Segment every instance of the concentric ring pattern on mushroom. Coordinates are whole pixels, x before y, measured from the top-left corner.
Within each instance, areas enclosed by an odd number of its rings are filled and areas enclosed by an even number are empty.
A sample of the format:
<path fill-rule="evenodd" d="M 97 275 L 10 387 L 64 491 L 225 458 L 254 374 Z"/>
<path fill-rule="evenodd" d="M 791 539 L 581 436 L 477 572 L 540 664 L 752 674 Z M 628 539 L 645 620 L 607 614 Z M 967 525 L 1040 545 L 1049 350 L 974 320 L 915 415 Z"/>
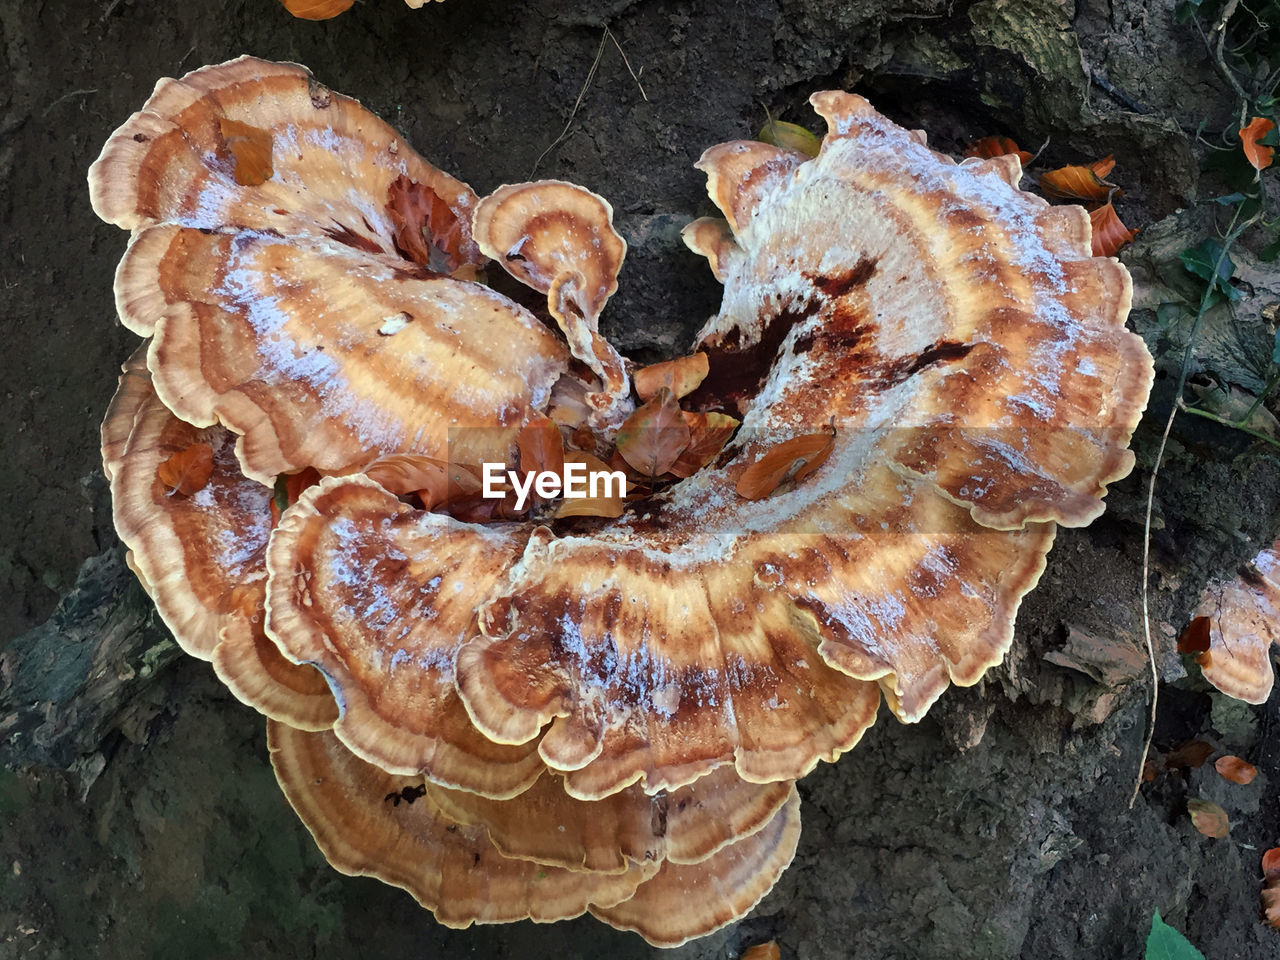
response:
<path fill-rule="evenodd" d="M 1040 577 L 1057 525 L 1082 526 L 1101 514 L 1106 487 L 1133 467 L 1127 445 L 1147 400 L 1153 364 L 1140 339 L 1125 330 L 1131 281 L 1116 259 L 1091 257 L 1088 214 L 1020 192 L 1017 156 L 953 161 L 850 94 L 823 91 L 811 99 L 828 130 L 816 155 L 743 140 L 710 147 L 698 163 L 722 217 L 693 220 L 684 237 L 724 285 L 723 304 L 684 357 L 639 369 L 599 334 L 626 252 L 607 200 L 565 181 L 507 184 L 484 197 L 421 158 L 392 128 L 296 66 L 243 58 L 165 81 L 110 139 L 88 175 L 94 210 L 131 234 L 114 283 L 119 319 L 145 341 L 126 366 L 101 434 L 117 525 L 133 566 L 183 650 L 209 662 L 234 695 L 266 716 L 271 758 L 283 791 L 334 867 L 403 887 L 448 926 L 593 915 L 663 946 L 677 945 L 740 918 L 766 894 L 793 857 L 801 824 L 795 780 L 854 747 L 884 703 L 903 722 L 919 720 L 951 683 L 974 684 L 1010 647 L 1018 604 Z M 568 498 L 556 479 L 615 480 Z"/>

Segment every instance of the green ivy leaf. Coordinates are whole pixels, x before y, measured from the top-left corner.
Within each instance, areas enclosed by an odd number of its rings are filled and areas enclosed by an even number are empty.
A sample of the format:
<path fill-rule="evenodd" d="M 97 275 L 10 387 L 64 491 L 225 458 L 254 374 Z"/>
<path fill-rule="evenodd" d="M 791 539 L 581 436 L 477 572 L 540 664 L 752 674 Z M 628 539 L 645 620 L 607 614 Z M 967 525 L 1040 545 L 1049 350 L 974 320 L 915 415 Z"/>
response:
<path fill-rule="evenodd" d="M 1216 238 L 1207 238 L 1195 247 L 1182 252 L 1180 258 L 1186 269 L 1194 275 L 1204 280 L 1217 292 L 1231 300 L 1239 300 L 1242 296 L 1241 292 L 1229 283 L 1235 271 L 1235 265 L 1230 256 L 1223 251 L 1222 245 Z"/>
<path fill-rule="evenodd" d="M 1274 262 L 1280 254 L 1280 233 L 1278 233 L 1271 243 L 1264 247 L 1259 254 L 1259 259 L 1265 262 Z"/>
<path fill-rule="evenodd" d="M 1164 922 L 1157 909 L 1153 915 L 1151 928 L 1147 939 L 1144 960 L 1205 960 L 1205 956 L 1178 931 Z"/>

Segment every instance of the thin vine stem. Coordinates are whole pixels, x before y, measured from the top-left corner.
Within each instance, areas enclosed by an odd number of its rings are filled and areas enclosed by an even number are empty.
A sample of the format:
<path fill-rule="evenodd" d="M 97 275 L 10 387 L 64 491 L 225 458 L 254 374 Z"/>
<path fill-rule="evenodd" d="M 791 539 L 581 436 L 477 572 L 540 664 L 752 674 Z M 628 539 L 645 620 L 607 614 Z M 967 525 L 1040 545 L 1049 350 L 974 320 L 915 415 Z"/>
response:
<path fill-rule="evenodd" d="M 1242 234 L 1261 218 L 1261 211 L 1240 223 L 1241 206 L 1237 205 L 1213 266 L 1212 274 L 1205 287 L 1186 344 L 1170 410 L 1157 450 L 1148 487 L 1145 510 L 1142 562 L 1142 598 L 1143 633 L 1149 659 L 1152 686 L 1149 714 L 1143 748 L 1139 756 L 1137 774 L 1129 803 L 1131 810 L 1140 792 L 1145 764 L 1154 735 L 1158 703 L 1159 676 L 1151 629 L 1149 577 L 1151 532 L 1155 488 L 1171 430 L 1179 408 L 1187 409 L 1182 400 L 1194 350 L 1195 339 L 1202 321 L 1213 303 L 1213 299 L 1229 249 Z"/>

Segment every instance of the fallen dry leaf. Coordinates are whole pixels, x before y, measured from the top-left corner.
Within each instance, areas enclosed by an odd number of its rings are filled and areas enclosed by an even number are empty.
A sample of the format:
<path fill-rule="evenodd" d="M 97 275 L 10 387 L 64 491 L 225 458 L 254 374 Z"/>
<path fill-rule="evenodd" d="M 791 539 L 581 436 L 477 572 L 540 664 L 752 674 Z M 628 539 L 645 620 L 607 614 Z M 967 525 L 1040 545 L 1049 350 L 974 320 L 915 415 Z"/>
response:
<path fill-rule="evenodd" d="M 236 183 L 243 186 L 257 186 L 269 179 L 273 174 L 272 155 L 272 138 L 270 132 L 232 119 L 219 118 L 219 130 L 234 162 L 233 177 Z"/>
<path fill-rule="evenodd" d="M 740 955 L 740 960 L 780 960 L 781 956 L 780 948 L 776 941 L 772 941 L 756 944 L 750 947 Z"/>
<path fill-rule="evenodd" d="M 1029 151 L 1021 150 L 1013 140 L 1007 137 L 999 136 L 988 136 L 980 139 L 964 150 L 963 155 L 967 157 L 992 158 L 1003 155 L 1017 155 L 1024 166 L 1032 160 L 1033 156 Z"/>
<path fill-rule="evenodd" d="M 766 498 L 794 471 L 792 478 L 798 482 L 822 465 L 830 455 L 835 439 L 834 431 L 796 437 L 773 446 L 747 468 L 739 478 L 736 487 L 737 493 L 747 499 L 756 500 Z"/>
<path fill-rule="evenodd" d="M 1117 215 L 1110 201 L 1089 213 L 1092 229 L 1092 256 L 1113 256 L 1132 241 L 1139 231 L 1127 229 Z"/>
<path fill-rule="evenodd" d="M 430 510 L 479 495 L 483 486 L 479 477 L 469 468 L 440 459 L 419 455 L 400 454 L 384 457 L 369 465 L 363 473 L 392 493 L 398 495 L 416 494 L 422 502 L 424 509 Z"/>
<path fill-rule="evenodd" d="M 796 124 L 775 120 L 770 116 L 759 132 L 758 139 L 763 142 L 786 149 L 796 150 L 810 157 L 816 157 L 821 147 L 821 139 L 806 128 Z"/>
<path fill-rule="evenodd" d="M 1238 784 L 1245 785 L 1251 782 L 1256 778 L 1258 771 L 1256 767 L 1236 756 L 1229 755 L 1219 758 L 1215 763 L 1215 768 L 1220 775 L 1230 781 Z"/>
<path fill-rule="evenodd" d="M 1042 191 L 1047 197 L 1077 201 L 1086 205 L 1107 203 L 1114 192 L 1117 197 L 1121 194 L 1116 185 L 1102 180 L 1090 166 L 1068 165 L 1043 174 L 1039 179 L 1039 184 Z"/>
<path fill-rule="evenodd" d="M 1230 828 L 1229 819 L 1224 809 L 1213 802 L 1196 799 L 1188 799 L 1187 806 L 1195 828 L 1204 835 L 1212 838 L 1219 839 L 1226 837 Z"/>
<path fill-rule="evenodd" d="M 625 420 L 619 429 L 616 440 L 617 450 L 626 462 L 645 477 L 655 478 L 669 471 L 690 442 L 690 430 L 671 390 L 663 386 L 654 397 L 640 407 Z"/>
<path fill-rule="evenodd" d="M 605 496 L 591 497 L 581 498 L 565 498 L 556 511 L 556 519 L 577 516 L 618 517 L 622 514 L 625 503 L 624 496 Z M 563 455 L 565 464 L 580 463 L 586 465 L 589 491 L 591 477 L 596 474 L 611 472 L 610 467 L 594 455 L 580 451 L 565 451 Z M 600 493 L 606 492 L 610 487 L 602 487 Z"/>
<path fill-rule="evenodd" d="M 521 429 L 517 436 L 517 445 L 520 457 L 520 470 L 527 472 L 541 472 L 562 473 L 565 462 L 565 453 L 562 439 L 558 426 L 547 417 L 539 417 L 532 420 Z"/>
<path fill-rule="evenodd" d="M 1200 653 L 1210 649 L 1210 622 L 1208 617 L 1200 616 L 1192 619 L 1179 637 L 1177 643 L 1177 649 L 1179 653 Z"/>
<path fill-rule="evenodd" d="M 1099 179 L 1105 179 L 1111 172 L 1115 165 L 1114 156 L 1110 154 L 1105 157 L 1090 164 L 1089 167 Z"/>
<path fill-rule="evenodd" d="M 1280 881 L 1280 847 L 1268 849 L 1264 854 L 1261 861 L 1264 877 L 1268 880 Z"/>
<path fill-rule="evenodd" d="M 1166 768 L 1198 768 L 1203 765 L 1214 751 L 1213 746 L 1202 740 L 1192 740 L 1183 743 L 1173 750 L 1163 756 L 1163 761 Z"/>
<path fill-rule="evenodd" d="M 1274 158 L 1274 148 L 1262 145 L 1258 142 L 1276 127 L 1274 122 L 1269 119 L 1261 117 L 1255 117 L 1244 127 L 1239 130 L 1243 150 L 1248 161 L 1257 170 L 1261 170 L 1271 165 Z"/>
<path fill-rule="evenodd" d="M 207 443 L 195 443 L 174 454 L 157 467 L 157 477 L 163 486 L 167 488 L 170 494 L 192 495 L 204 487 L 210 479 L 213 468 L 213 457 L 211 445 Z"/>
<path fill-rule="evenodd" d="M 463 237 L 461 224 L 451 208 L 429 187 L 401 174 L 388 188 L 387 209 L 396 228 L 395 244 L 403 256 L 436 272 L 451 273 L 463 267 L 462 243 Z"/>
<path fill-rule="evenodd" d="M 353 5 L 354 0 L 281 0 L 282 6 L 296 18 L 315 21 L 330 19 L 344 12 Z"/>
<path fill-rule="evenodd" d="M 709 362 L 706 354 L 700 351 L 692 355 L 639 368 L 633 376 L 633 383 L 636 393 L 643 402 L 649 400 L 663 387 L 668 388 L 677 399 L 686 396 L 699 386 L 709 371 Z"/>
<path fill-rule="evenodd" d="M 690 442 L 670 470 L 673 475 L 682 479 L 690 476 L 712 461 L 720 452 L 741 422 L 730 416 L 719 413 L 696 413 L 685 411 L 683 416 L 690 429 Z"/>

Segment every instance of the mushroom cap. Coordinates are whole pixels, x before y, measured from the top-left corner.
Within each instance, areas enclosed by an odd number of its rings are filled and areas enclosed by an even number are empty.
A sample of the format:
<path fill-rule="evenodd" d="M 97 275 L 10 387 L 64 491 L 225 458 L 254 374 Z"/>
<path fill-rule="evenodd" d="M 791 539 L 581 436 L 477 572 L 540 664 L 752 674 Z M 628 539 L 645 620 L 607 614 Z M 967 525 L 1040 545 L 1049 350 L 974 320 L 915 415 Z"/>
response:
<path fill-rule="evenodd" d="M 593 915 L 619 929 L 636 931 L 653 946 L 675 947 L 734 922 L 749 913 L 772 888 L 793 859 L 800 833 L 800 800 L 793 784 L 787 801 L 763 828 L 719 850 L 712 857 L 693 864 L 678 864 L 668 859 L 652 878 L 641 883 L 633 896 L 611 907 L 596 903 L 590 908 Z"/>
<path fill-rule="evenodd" d="M 126 293 L 119 303 L 122 317 L 137 332 L 156 334 L 148 358 L 159 395 L 182 419 L 201 426 L 219 422 L 238 435 L 237 452 L 247 476 L 268 484 L 279 474 L 310 467 L 329 472 L 360 467 L 382 454 L 413 453 L 446 459 L 501 459 L 516 429 L 545 401 L 568 363 L 566 351 L 535 317 L 484 286 L 440 276 L 420 278 L 402 269 L 407 264 L 313 237 L 249 231 L 209 232 L 169 224 L 151 227 L 134 237 L 116 277 L 120 289 L 149 291 L 145 296 Z"/>
<path fill-rule="evenodd" d="M 286 659 L 265 633 L 265 581 L 255 585 L 252 597 L 246 599 L 254 614 L 234 616 L 219 632 L 219 642 L 213 651 L 212 662 L 215 673 L 239 700 L 265 716 L 305 731 L 329 730 L 338 718 L 338 706 L 323 674 L 310 664 L 298 664 Z"/>
<path fill-rule="evenodd" d="M 221 423 L 240 437 L 238 451 L 246 475 L 263 483 L 309 466 L 329 472 L 359 467 L 382 454 L 409 453 L 446 457 L 450 428 L 473 427 L 466 435 L 482 449 L 454 451 L 459 457 L 501 449 L 533 408 L 542 406 L 569 359 L 562 345 L 531 314 L 480 285 L 452 279 L 413 258 L 421 243 L 400 244 L 406 211 L 428 211 L 411 225 L 449 248 L 449 258 L 473 266 L 484 262 L 469 231 L 475 196 L 469 187 L 421 160 L 391 129 L 355 102 L 329 92 L 299 66 L 242 58 L 159 83 L 145 106 L 113 134 L 89 172 L 91 198 L 99 217 L 135 232 L 115 279 L 117 306 L 123 324 L 143 336 L 155 336 L 148 362 L 161 398 L 181 419 L 201 427 Z M 268 163 L 246 178 L 236 143 L 250 140 Z"/>
<path fill-rule="evenodd" d="M 433 190 L 454 212 L 469 262 L 483 262 L 470 236 L 470 217 L 477 197 L 466 184 L 434 168 L 402 141 L 394 129 L 357 103 L 322 86 L 303 66 L 243 56 L 221 64 L 202 67 L 179 79 L 161 78 L 145 105 L 112 135 L 88 173 L 92 207 L 103 220 L 131 231 L 164 222 L 213 230 L 232 224 L 243 229 L 332 237 L 337 242 L 394 254 L 395 225 L 384 202 L 395 181 L 403 175 Z M 235 155 L 222 129 L 225 119 L 269 134 L 272 175 L 253 186 L 236 182 Z"/>
<path fill-rule="evenodd" d="M 584 363 L 601 380 L 602 390 L 590 403 L 599 410 L 602 424 L 615 427 L 630 409 L 629 386 L 622 356 L 598 333 L 598 318 L 610 296 L 617 290 L 617 279 L 626 251 L 626 243 L 612 226 L 612 206 L 603 198 L 575 184 L 548 180 L 502 186 L 477 204 L 473 222 L 474 237 L 482 252 L 526 285 L 548 295 L 548 309 L 565 334 L 573 356 Z"/>
<path fill-rule="evenodd" d="M 674 863 L 697 863 L 764 827 L 793 794 L 790 781 L 754 785 L 739 778 L 731 765 L 725 765 L 694 783 L 665 794 L 650 797 L 635 785 L 601 800 L 582 801 L 567 794 L 559 776 L 544 774 L 533 786 L 511 800 L 496 800 L 428 783 L 427 796 L 446 818 L 458 823 L 483 826 L 493 844 L 505 856 L 579 870 L 617 872 L 628 870 L 630 862 L 669 860 Z"/>
<path fill-rule="evenodd" d="M 1254 557 L 1233 581 L 1211 583 L 1206 589 L 1194 616 L 1208 618 L 1210 643 L 1207 662 L 1201 664 L 1204 677 L 1219 690 L 1236 699 L 1255 704 L 1265 703 L 1275 682 L 1270 647 L 1280 641 L 1280 540 Z"/>
<path fill-rule="evenodd" d="M 528 532 L 515 525 L 484 526 L 460 523 L 449 516 L 412 510 L 370 479 L 355 476 L 327 478 L 305 492 L 282 517 L 268 548 L 267 632 L 291 661 L 315 664 L 328 678 L 342 711 L 333 731 L 360 758 L 400 775 L 424 775 L 436 782 L 495 797 L 508 798 L 528 788 L 544 770 L 533 743 L 515 746 L 492 742 L 474 729 L 456 692 L 453 666 L 456 649 L 474 633 L 475 609 L 517 555 Z"/>
<path fill-rule="evenodd" d="M 215 672 L 240 700 L 267 716 L 307 729 L 326 729 L 337 716 L 336 704 L 322 675 L 312 667 L 287 662 L 264 634 L 265 553 L 270 524 L 270 489 L 244 477 L 232 452 L 233 437 L 220 427 L 200 429 L 178 420 L 157 398 L 143 360 L 144 346 L 126 363 L 102 429 L 103 460 L 110 483 L 116 529 L 129 550 L 129 561 L 182 650 L 214 664 Z M 213 468 L 206 483 L 190 496 L 166 487 L 157 474 L 162 463 L 197 443 L 208 443 L 213 450 Z"/>
<path fill-rule="evenodd" d="M 221 629 L 241 612 L 236 590 L 265 582 L 264 554 L 271 522 L 271 489 L 243 476 L 233 452 L 234 438 L 220 427 L 199 428 L 180 420 L 157 398 L 148 372 L 136 353 L 124 367 L 120 384 L 103 426 L 103 455 L 110 481 L 114 521 L 121 539 L 132 552 L 134 566 L 182 649 L 203 660 L 211 659 Z M 207 482 L 190 495 L 171 490 L 157 474 L 162 464 L 199 442 L 212 447 L 213 468 Z M 119 440 L 127 422 L 127 440 Z"/>
<path fill-rule="evenodd" d="M 658 871 L 658 863 L 635 864 L 620 874 L 572 871 L 502 856 L 488 841 L 483 828 L 454 824 L 415 795 L 423 779 L 391 774 L 354 756 L 331 732 L 303 732 L 269 720 L 268 741 L 272 764 L 284 793 L 330 863 L 343 874 L 372 876 L 404 889 L 446 926 L 463 928 L 475 923 L 499 923 L 526 919 L 547 922 L 581 915 L 590 904 L 612 905 L 632 895 L 641 881 Z"/>

